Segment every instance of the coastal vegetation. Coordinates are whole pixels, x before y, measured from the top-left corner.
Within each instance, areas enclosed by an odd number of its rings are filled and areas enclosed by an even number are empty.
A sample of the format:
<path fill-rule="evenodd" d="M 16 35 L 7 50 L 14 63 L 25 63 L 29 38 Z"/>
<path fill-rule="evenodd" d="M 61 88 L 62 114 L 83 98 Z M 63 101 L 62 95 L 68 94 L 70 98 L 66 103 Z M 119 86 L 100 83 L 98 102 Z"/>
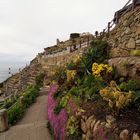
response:
<path fill-rule="evenodd" d="M 105 139 L 108 140 L 112 139 L 114 140 L 118 140 L 121 134 L 125 132 L 125 128 L 129 133 L 129 137 L 138 136 L 137 132 L 140 132 L 139 126 L 140 118 L 139 120 L 140 108 L 140 85 L 139 81 L 125 77 L 120 76 L 116 68 L 109 66 L 107 62 L 108 56 L 108 43 L 104 41 L 98 40 L 93 40 L 90 47 L 82 57 L 78 56 L 65 67 L 57 68 L 56 72 L 52 78 L 52 83 L 48 92 L 48 111 L 49 127 L 52 133 L 53 129 L 53 136 L 57 139 L 70 139 L 74 140 L 89 139 L 101 140 Z M 134 127 L 129 124 L 138 123 L 138 125 Z M 135 113 L 135 119 L 130 115 Z M 130 123 L 124 123 L 128 121 L 128 118 Z"/>
<path fill-rule="evenodd" d="M 6 108 L 7 110 L 8 120 L 8 124 L 12 125 L 14 124 L 22 118 L 27 109 L 31 104 L 35 102 L 36 99 L 39 94 L 39 90 L 43 83 L 44 75 L 45 74 L 41 73 L 40 74 L 36 76 L 36 83 L 35 85 L 31 85 L 29 86 L 23 91 L 19 95 L 11 96 L 12 97 L 6 100 L 5 101 L 1 106 L 1 108 Z"/>

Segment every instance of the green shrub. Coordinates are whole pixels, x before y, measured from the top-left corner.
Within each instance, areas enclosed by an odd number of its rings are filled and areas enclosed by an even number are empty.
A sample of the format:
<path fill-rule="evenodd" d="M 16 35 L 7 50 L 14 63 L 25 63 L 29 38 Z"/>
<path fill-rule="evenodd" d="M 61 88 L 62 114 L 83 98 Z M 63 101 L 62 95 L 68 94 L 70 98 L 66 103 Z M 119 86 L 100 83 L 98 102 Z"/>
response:
<path fill-rule="evenodd" d="M 53 96 L 54 99 L 56 99 L 62 95 L 62 92 L 58 90 L 58 91 L 55 92 Z"/>
<path fill-rule="evenodd" d="M 40 73 L 40 74 L 36 76 L 36 86 L 39 88 L 43 86 L 43 83 L 45 75 L 44 73 Z"/>
<path fill-rule="evenodd" d="M 67 136 L 76 135 L 78 132 L 78 126 L 79 128 L 78 123 L 78 121 L 76 117 L 72 116 L 68 119 L 66 128 L 67 132 Z"/>
<path fill-rule="evenodd" d="M 36 87 L 32 86 L 34 87 L 29 87 L 27 91 L 26 90 L 23 96 L 25 98 L 23 99 L 24 105 L 26 108 L 32 104 L 34 102 L 35 102 L 36 97 L 38 96 L 38 92 L 39 92 L 37 88 L 38 87 Z"/>
<path fill-rule="evenodd" d="M 54 109 L 54 114 L 57 115 L 58 115 L 63 108 L 62 105 L 58 104 Z"/>
<path fill-rule="evenodd" d="M 8 123 L 12 125 L 17 122 L 21 117 L 22 119 L 23 114 L 24 116 L 25 109 L 24 105 L 23 105 L 19 102 L 16 103 L 16 104 L 11 107 L 8 111 Z"/>
<path fill-rule="evenodd" d="M 104 41 L 92 41 L 91 44 L 91 48 L 89 48 L 87 52 L 83 55 L 82 62 L 84 66 L 83 66 L 87 72 L 87 69 L 90 73 L 91 72 L 92 64 L 95 62 L 100 63 L 104 63 L 105 61 L 106 58 L 107 60 L 108 56 L 107 51 L 108 43 Z"/>
<path fill-rule="evenodd" d="M 59 85 L 62 85 L 66 80 L 66 69 L 62 67 L 58 67 L 60 68 L 57 68 L 55 73 L 52 78 L 52 80 L 53 80 L 57 81 Z"/>
<path fill-rule="evenodd" d="M 76 96 L 78 96 L 79 92 L 79 91 L 78 87 L 72 87 L 69 91 L 70 94 Z"/>
<path fill-rule="evenodd" d="M 130 80 L 126 83 L 127 82 L 122 82 L 119 86 L 121 90 L 126 91 L 134 91 L 140 89 L 140 85 L 138 81 L 136 80 Z"/>
<path fill-rule="evenodd" d="M 47 127 L 52 137 L 54 137 L 54 130 L 49 121 L 48 120 Z"/>
<path fill-rule="evenodd" d="M 15 103 L 15 100 L 11 99 L 10 99 L 6 101 L 5 100 L 4 107 L 7 109 Z"/>
<path fill-rule="evenodd" d="M 67 64 L 67 69 L 70 70 L 74 70 L 76 67 L 76 65 L 72 62 Z"/>
<path fill-rule="evenodd" d="M 23 94 L 23 99 L 21 104 L 20 100 L 16 100 L 18 101 L 8 109 L 8 123 L 12 125 L 18 121 L 18 120 L 22 118 L 27 107 L 33 103 L 38 95 L 38 87 L 34 86 L 31 86 L 29 87 L 25 90 Z"/>
<path fill-rule="evenodd" d="M 94 82 L 94 76 L 92 75 L 86 75 L 84 78 L 83 85 L 86 87 L 92 87 Z"/>
<path fill-rule="evenodd" d="M 129 108 L 133 108 L 134 109 L 135 107 L 140 114 L 140 90 L 136 90 L 138 91 L 132 91 L 133 99 L 129 107 Z"/>

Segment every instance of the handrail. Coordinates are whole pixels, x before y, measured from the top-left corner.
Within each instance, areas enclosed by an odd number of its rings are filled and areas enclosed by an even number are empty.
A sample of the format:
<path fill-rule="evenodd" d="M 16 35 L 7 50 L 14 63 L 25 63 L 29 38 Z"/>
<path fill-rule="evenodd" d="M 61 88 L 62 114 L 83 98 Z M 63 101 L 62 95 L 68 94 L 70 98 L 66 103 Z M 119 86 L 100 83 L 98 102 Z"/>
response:
<path fill-rule="evenodd" d="M 113 25 L 115 25 L 117 22 L 115 22 L 115 20 L 118 21 L 120 15 L 119 15 L 119 11 L 118 12 L 116 12 L 116 17 L 114 18 L 110 22 L 109 21 L 107 27 L 105 29 L 103 29 L 103 32 L 100 33 L 100 36 L 97 35 L 99 33 L 96 31 L 95 35 L 96 37 L 104 37 L 104 36 L 107 33 L 109 35 L 110 29 L 113 27 Z M 135 7 L 138 0 L 133 0 L 133 1 L 132 0 L 128 0 L 128 2 L 125 4 L 122 9 L 123 9 L 128 6 L 129 3 L 132 1 L 132 3 L 130 5 L 131 5 L 131 8 L 133 10 Z M 124 12 L 125 13 L 129 11 L 129 9 L 128 9 Z M 130 8 L 128 7 L 128 8 Z M 115 19 L 115 18 L 117 18 Z"/>
<path fill-rule="evenodd" d="M 128 1 L 125 5 L 125 7 L 124 5 L 122 9 L 126 7 L 127 5 L 128 7 L 128 5 L 131 1 L 132 0 L 128 0 Z"/>

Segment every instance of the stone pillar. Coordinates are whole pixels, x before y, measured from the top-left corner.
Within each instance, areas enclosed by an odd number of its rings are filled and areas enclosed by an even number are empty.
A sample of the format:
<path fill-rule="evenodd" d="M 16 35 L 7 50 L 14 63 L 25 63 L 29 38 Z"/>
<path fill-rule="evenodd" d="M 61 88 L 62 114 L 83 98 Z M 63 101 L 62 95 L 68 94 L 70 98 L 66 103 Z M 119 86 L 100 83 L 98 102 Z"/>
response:
<path fill-rule="evenodd" d="M 24 102 L 24 97 L 22 95 L 20 98 L 20 103 L 23 104 Z"/>
<path fill-rule="evenodd" d="M 0 132 L 2 132 L 8 129 L 8 123 L 7 110 L 6 109 L 2 109 L 1 111 L 0 109 Z"/>

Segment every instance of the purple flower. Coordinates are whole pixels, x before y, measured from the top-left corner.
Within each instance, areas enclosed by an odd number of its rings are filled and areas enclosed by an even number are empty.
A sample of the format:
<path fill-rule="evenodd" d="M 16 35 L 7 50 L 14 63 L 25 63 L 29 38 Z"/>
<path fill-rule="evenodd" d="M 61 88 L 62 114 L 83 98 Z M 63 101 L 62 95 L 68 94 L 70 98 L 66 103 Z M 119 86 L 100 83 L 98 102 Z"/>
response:
<path fill-rule="evenodd" d="M 49 91 L 48 92 L 48 97 L 47 101 L 48 100 L 47 104 L 48 108 L 47 107 L 48 120 L 50 121 L 51 125 L 52 126 L 54 130 L 55 138 L 58 140 L 64 140 L 65 138 L 65 136 L 66 132 L 65 134 L 67 119 L 67 115 L 65 109 L 62 109 L 60 113 L 58 114 L 60 115 L 55 115 L 54 113 L 54 109 L 57 104 L 57 101 L 53 99 L 53 96 L 56 91 L 57 91 L 58 87 L 58 85 L 54 84 L 53 83 L 50 87 Z"/>

